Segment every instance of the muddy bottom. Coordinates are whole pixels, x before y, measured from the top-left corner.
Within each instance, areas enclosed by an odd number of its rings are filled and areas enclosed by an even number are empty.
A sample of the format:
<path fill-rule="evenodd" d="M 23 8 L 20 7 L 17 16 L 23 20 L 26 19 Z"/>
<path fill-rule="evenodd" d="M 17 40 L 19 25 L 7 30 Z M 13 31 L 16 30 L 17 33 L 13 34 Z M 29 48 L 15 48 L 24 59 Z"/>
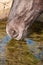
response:
<path fill-rule="evenodd" d="M 0 21 L 0 65 L 43 65 L 43 59 L 41 60 L 36 58 L 32 53 L 29 48 L 30 46 L 28 46 L 26 42 L 23 40 L 18 41 L 14 39 L 12 39 L 7 42 L 4 41 L 6 43 L 2 43 L 3 41 L 2 41 L 6 36 L 7 35 L 5 30 L 6 22 L 4 21 L 5 22 L 1 21 L 3 22 Z M 37 22 L 33 24 L 30 30 L 30 34 L 29 34 L 28 38 L 36 42 L 37 42 L 37 46 L 39 46 L 39 44 L 42 48 L 40 49 L 43 50 L 42 47 L 43 49 L 43 23 L 38 22 L 37 24 Z M 40 52 L 40 50 L 37 51 Z M 31 48 L 32 48 L 33 47 L 31 47 Z"/>

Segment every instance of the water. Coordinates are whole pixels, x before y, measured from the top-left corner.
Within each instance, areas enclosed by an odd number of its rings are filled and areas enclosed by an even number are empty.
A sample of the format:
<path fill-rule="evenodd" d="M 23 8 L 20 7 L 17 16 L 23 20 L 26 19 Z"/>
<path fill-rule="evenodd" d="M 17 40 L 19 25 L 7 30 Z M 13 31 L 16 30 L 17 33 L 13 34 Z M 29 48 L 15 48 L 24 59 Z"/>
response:
<path fill-rule="evenodd" d="M 42 57 L 43 55 L 43 50 L 39 51 L 40 49 L 39 50 L 40 45 L 38 45 L 38 43 L 28 38 L 25 39 L 25 40 L 29 48 L 29 49 L 35 57 L 41 60 L 43 59 Z M 6 44 L 12 39 L 7 35 L 2 41 L 0 45 L 0 51 L 1 49 L 0 54 L 3 56 L 5 52 L 5 50 L 4 46 L 8 45 Z M 4 57 L 5 57 L 5 56 L 4 55 Z"/>
<path fill-rule="evenodd" d="M 43 59 L 43 49 L 39 50 L 41 49 L 39 49 L 40 45 L 38 45 L 38 43 L 30 39 L 27 38 L 25 39 L 28 46 L 33 55 L 37 58 L 41 60 Z M 42 46 L 41 48 L 43 48 Z"/>
<path fill-rule="evenodd" d="M 1 40 L 0 45 L 0 65 L 5 65 L 6 64 L 5 59 L 6 61 L 5 54 L 5 47 L 7 44 L 7 42 L 11 39 L 9 38 L 11 37 L 7 36 Z"/>
<path fill-rule="evenodd" d="M 35 32 L 32 33 L 29 38 L 26 38 L 25 41 L 17 41 L 13 39 L 9 38 L 8 34 L 7 36 L 5 30 L 5 26 L 6 24 L 3 25 L 3 21 L 2 23 L 0 23 L 1 24 L 0 27 L 0 65 L 7 65 L 5 64 L 10 65 L 18 65 L 16 64 L 21 65 L 21 64 L 24 65 L 28 64 L 27 65 L 29 64 L 32 65 L 36 64 L 37 65 L 39 63 L 39 65 L 41 65 L 42 65 L 42 63 L 40 64 L 41 63 L 39 62 L 38 62 L 37 58 L 38 59 L 40 60 L 38 61 L 43 61 L 43 33 L 39 34 L 41 35 L 37 34 L 37 35 L 34 34 Z M 42 30 L 41 29 L 41 31 L 42 31 Z"/>

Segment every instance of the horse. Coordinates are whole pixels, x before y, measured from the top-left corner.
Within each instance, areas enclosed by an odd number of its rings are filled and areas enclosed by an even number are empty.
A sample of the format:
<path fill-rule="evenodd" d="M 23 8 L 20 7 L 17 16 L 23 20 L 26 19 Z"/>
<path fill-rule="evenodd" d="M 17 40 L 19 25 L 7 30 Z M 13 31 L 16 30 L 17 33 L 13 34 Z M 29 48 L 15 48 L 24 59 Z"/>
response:
<path fill-rule="evenodd" d="M 32 24 L 37 18 L 38 16 L 39 18 L 39 14 L 40 16 L 42 12 L 43 14 L 43 0 L 13 0 L 12 4 L 8 18 L 6 27 L 6 31 L 9 36 L 9 37 L 14 38 L 17 40 L 23 39 L 27 37 L 29 32 L 29 29 Z"/>

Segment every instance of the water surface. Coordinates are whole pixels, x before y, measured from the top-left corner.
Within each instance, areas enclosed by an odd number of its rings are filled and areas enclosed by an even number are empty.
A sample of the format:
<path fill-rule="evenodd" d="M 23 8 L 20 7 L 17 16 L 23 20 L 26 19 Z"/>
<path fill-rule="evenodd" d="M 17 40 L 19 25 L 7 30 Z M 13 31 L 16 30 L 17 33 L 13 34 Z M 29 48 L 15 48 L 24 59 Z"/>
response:
<path fill-rule="evenodd" d="M 41 60 L 37 59 L 32 53 L 30 50 L 34 48 L 35 46 L 31 46 L 31 47 L 27 45 L 27 43 L 23 40 L 18 41 L 14 39 L 11 39 L 11 40 L 6 37 L 7 35 L 5 30 L 6 26 L 5 28 L 6 24 L 6 21 L 1 21 L 0 24 L 0 65 L 43 65 L 42 61 L 43 63 L 43 59 Z M 28 38 L 38 43 L 35 45 L 37 46 L 40 46 L 40 49 L 38 51 L 39 53 L 42 49 L 43 51 L 43 23 L 39 23 L 39 21 L 37 24 L 37 22 L 33 24 L 30 30 L 30 33 L 28 37 L 30 37 Z M 5 41 L 9 40 L 8 42 Z M 7 39 L 8 40 L 6 40 L 6 39 Z M 30 41 L 30 43 L 31 43 L 31 42 Z M 39 61 L 40 61 L 40 62 L 39 63 Z"/>

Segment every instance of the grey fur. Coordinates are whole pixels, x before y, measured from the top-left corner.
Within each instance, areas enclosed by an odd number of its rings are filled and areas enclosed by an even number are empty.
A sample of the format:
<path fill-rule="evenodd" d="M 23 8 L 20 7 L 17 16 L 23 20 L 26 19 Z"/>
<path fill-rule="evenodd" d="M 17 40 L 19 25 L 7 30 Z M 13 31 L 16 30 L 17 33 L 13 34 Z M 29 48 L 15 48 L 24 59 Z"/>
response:
<path fill-rule="evenodd" d="M 27 31 L 30 26 L 31 26 L 34 21 L 40 14 L 41 13 L 43 12 L 43 0 L 14 0 L 13 3 L 10 13 L 8 19 L 8 23 L 6 27 L 7 34 L 12 37 L 18 40 L 22 38 L 25 38 L 27 35 Z"/>

